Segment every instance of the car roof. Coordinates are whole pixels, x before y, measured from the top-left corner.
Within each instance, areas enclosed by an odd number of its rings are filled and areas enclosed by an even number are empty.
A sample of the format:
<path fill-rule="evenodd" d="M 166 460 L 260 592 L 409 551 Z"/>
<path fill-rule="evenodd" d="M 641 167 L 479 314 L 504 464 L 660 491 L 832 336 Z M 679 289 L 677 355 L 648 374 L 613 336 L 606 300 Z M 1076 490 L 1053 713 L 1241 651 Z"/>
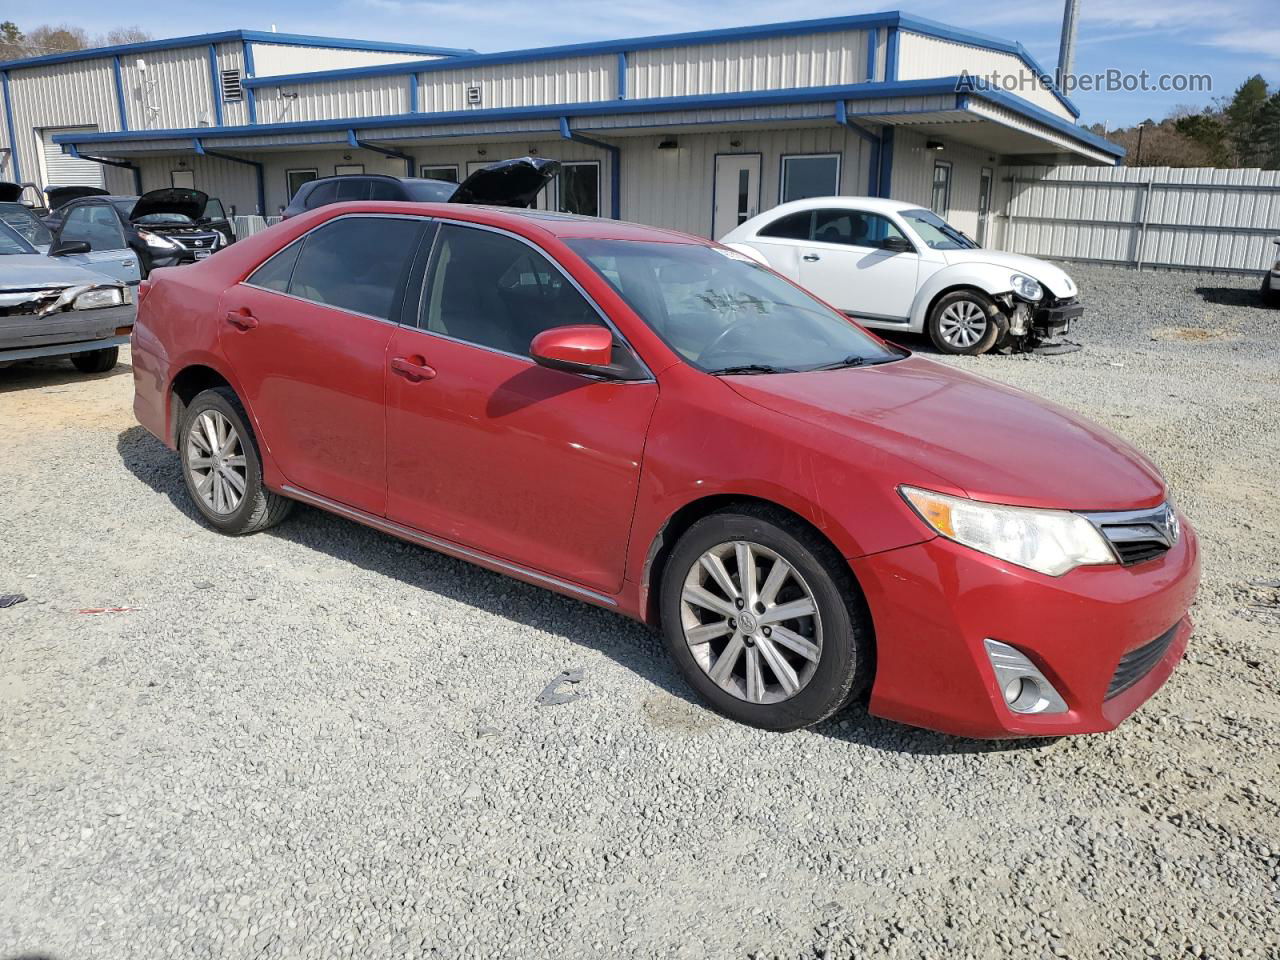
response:
<path fill-rule="evenodd" d="M 919 209 L 921 205 L 891 199 L 861 196 L 818 196 L 784 203 L 765 211 L 771 218 L 788 213 L 816 209 L 855 209 L 861 211 L 880 213 L 888 213 Z"/>

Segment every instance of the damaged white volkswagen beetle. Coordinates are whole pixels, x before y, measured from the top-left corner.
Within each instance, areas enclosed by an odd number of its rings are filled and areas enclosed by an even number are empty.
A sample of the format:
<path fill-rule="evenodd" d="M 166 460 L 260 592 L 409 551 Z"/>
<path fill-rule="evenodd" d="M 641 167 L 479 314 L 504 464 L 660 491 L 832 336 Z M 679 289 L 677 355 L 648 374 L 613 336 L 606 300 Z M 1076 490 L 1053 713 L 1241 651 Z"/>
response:
<path fill-rule="evenodd" d="M 720 239 L 723 244 L 759 259 L 867 327 L 928 334 L 939 351 L 951 354 L 980 354 L 992 349 L 1031 349 L 1043 340 L 1067 332 L 1071 322 L 1083 313 L 1075 283 L 1064 271 L 1048 262 L 982 247 L 930 210 L 900 201 L 860 197 L 830 196 L 788 202 L 747 220 Z"/>

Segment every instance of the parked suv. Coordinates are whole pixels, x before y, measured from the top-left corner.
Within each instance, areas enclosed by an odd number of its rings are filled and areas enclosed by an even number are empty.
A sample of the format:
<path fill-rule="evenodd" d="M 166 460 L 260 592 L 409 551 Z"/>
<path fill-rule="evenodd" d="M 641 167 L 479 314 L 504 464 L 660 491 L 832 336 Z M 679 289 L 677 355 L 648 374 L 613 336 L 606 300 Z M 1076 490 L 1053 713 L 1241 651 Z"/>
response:
<path fill-rule="evenodd" d="M 505 160 L 490 165 L 469 176 L 460 184 L 440 180 L 372 174 L 339 175 L 310 181 L 301 186 L 283 213 L 284 219 L 333 203 L 364 200 L 426 202 L 454 202 L 523 208 L 532 206 L 538 194 L 559 171 L 560 163 L 552 159 L 525 157 Z"/>
<path fill-rule="evenodd" d="M 48 220 L 55 234 L 55 241 L 86 241 L 95 249 L 100 249 L 105 231 L 114 235 L 113 223 L 124 231 L 127 246 L 137 254 L 144 279 L 153 268 L 179 265 L 204 258 L 230 243 L 234 234 L 224 215 L 220 221 L 210 221 L 205 217 L 211 201 L 206 193 L 188 188 L 164 188 L 147 192 L 140 197 L 107 195 L 86 196 L 74 199 L 55 210 Z M 217 211 L 223 210 L 219 201 Z"/>

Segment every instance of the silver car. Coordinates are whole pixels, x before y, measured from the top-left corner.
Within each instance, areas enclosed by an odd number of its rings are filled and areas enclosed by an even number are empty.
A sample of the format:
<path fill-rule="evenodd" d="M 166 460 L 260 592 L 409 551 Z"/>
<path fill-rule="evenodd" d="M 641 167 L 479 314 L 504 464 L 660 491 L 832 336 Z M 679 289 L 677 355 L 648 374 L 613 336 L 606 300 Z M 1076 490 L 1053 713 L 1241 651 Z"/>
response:
<path fill-rule="evenodd" d="M 64 252 L 55 247 L 51 255 L 41 252 L 19 232 L 0 219 L 0 368 L 18 361 L 44 357 L 69 357 L 77 369 L 86 373 L 103 373 L 116 365 L 120 346 L 128 342 L 137 311 L 131 285 L 71 262 L 65 258 L 89 252 L 89 244 L 67 244 Z"/>

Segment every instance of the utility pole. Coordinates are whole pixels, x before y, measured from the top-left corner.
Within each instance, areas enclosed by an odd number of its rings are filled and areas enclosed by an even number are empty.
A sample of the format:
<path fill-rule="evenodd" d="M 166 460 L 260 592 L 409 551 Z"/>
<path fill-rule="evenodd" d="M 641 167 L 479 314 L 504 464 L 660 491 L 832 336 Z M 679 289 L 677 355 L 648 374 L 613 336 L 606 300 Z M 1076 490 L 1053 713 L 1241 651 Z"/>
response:
<path fill-rule="evenodd" d="M 1068 88 L 1074 65 L 1074 50 L 1076 41 L 1079 0 L 1065 0 L 1063 20 L 1057 69 L 1057 87 L 1065 93 L 1069 93 Z"/>
<path fill-rule="evenodd" d="M 1143 122 L 1138 125 L 1138 141 L 1135 162 L 1135 166 L 1141 166 L 1143 143 L 1143 137 L 1147 123 Z"/>

